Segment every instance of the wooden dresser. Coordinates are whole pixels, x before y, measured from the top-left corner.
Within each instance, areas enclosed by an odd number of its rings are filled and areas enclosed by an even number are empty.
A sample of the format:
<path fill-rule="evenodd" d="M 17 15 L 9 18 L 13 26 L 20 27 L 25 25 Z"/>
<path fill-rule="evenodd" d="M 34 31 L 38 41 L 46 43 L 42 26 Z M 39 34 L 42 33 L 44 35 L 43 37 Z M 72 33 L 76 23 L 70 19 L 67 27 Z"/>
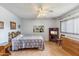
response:
<path fill-rule="evenodd" d="M 62 41 L 62 48 L 68 52 L 72 55 L 75 56 L 79 56 L 79 41 L 75 40 L 65 37 L 61 37 Z"/>
<path fill-rule="evenodd" d="M 11 54 L 8 48 L 11 46 L 11 43 L 4 43 L 0 44 L 0 56 L 7 56 Z"/>

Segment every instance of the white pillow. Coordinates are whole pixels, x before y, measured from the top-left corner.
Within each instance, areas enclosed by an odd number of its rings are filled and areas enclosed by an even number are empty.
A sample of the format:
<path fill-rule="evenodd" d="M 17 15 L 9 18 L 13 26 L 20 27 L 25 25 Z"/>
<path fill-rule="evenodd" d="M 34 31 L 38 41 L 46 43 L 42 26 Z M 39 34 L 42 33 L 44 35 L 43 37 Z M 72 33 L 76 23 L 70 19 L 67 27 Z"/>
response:
<path fill-rule="evenodd" d="M 23 35 L 21 34 L 18 36 L 23 37 Z"/>
<path fill-rule="evenodd" d="M 24 36 L 21 34 L 17 36 L 16 39 L 19 39 Z"/>

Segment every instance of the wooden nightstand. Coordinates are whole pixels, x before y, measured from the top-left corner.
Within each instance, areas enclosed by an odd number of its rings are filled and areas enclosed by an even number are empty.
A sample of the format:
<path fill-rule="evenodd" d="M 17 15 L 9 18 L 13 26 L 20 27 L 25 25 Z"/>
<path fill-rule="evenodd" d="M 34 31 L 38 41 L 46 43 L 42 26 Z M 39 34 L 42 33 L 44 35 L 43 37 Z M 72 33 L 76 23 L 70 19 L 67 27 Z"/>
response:
<path fill-rule="evenodd" d="M 11 54 L 9 50 L 9 47 L 13 44 L 9 43 L 5 42 L 6 43 L 1 43 L 0 46 L 0 56 L 7 56 Z"/>

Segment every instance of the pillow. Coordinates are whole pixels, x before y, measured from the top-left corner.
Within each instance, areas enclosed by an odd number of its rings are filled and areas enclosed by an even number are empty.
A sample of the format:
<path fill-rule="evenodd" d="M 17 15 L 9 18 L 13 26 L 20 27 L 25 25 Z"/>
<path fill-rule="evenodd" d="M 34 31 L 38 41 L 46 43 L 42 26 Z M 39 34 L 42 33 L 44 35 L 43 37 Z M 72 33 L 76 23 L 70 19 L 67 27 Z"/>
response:
<path fill-rule="evenodd" d="M 17 36 L 16 39 L 19 39 L 24 36 L 21 34 Z"/>
<path fill-rule="evenodd" d="M 17 36 L 22 37 L 24 36 L 21 34 Z"/>

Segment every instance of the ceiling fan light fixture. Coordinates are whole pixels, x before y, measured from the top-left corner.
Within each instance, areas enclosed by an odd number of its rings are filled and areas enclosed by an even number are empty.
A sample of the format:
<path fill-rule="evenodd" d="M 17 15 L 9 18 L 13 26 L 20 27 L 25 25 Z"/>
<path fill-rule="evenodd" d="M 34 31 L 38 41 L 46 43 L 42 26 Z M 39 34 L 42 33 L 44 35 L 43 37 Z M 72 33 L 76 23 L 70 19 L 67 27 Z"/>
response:
<path fill-rule="evenodd" d="M 48 11 L 47 12 L 48 7 L 46 6 L 41 5 L 39 6 L 35 6 L 36 14 L 37 12 L 37 17 L 42 17 L 46 16 Z"/>
<path fill-rule="evenodd" d="M 46 16 L 46 13 L 45 12 L 41 12 L 37 14 L 37 17 L 41 17 Z"/>

